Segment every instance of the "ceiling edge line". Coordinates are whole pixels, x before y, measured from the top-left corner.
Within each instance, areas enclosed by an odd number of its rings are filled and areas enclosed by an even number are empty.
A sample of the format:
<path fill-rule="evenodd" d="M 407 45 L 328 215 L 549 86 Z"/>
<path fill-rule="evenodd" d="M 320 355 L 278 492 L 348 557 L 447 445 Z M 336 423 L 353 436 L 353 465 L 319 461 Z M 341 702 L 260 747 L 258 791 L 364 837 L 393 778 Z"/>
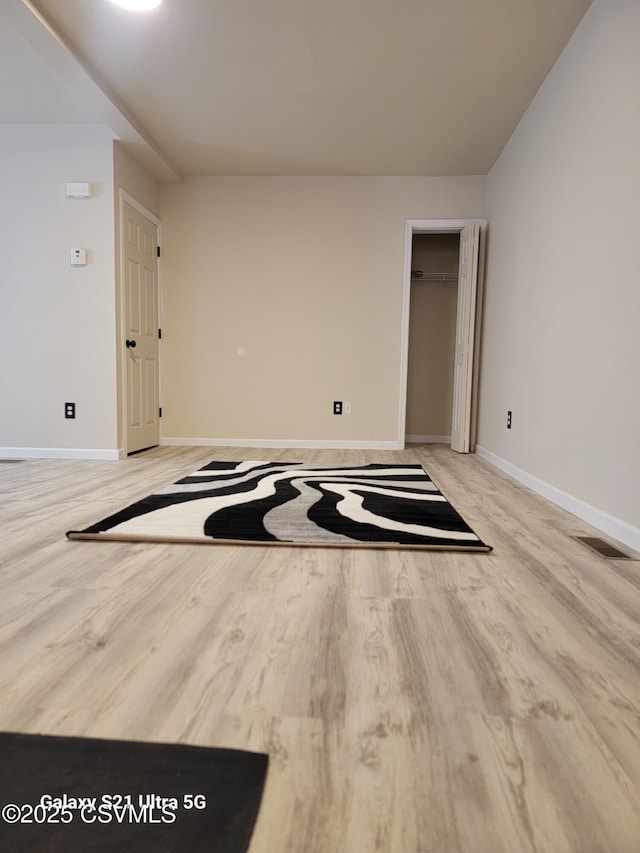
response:
<path fill-rule="evenodd" d="M 130 109 L 113 91 L 109 85 L 76 47 L 65 38 L 47 16 L 30 0 L 19 0 L 20 3 L 65 53 L 67 58 L 72 60 L 84 77 L 100 94 L 108 102 L 110 114 L 105 116 L 105 121 L 123 142 L 133 142 L 142 143 L 158 163 L 165 175 L 173 181 L 181 182 L 183 178 L 181 171 L 140 122 Z M 19 32 L 33 47 L 37 49 L 23 28 L 18 26 Z M 1 4 L 6 7 L 6 0 Z"/>

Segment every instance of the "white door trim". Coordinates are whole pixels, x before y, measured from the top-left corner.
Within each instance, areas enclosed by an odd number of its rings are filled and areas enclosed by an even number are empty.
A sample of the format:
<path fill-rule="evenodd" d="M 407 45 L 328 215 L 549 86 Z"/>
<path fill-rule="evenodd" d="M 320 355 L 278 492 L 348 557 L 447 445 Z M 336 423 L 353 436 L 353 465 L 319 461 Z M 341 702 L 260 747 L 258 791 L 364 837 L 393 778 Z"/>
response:
<path fill-rule="evenodd" d="M 477 308 L 481 308 L 484 270 L 484 246 L 487 222 L 485 219 L 407 219 L 405 226 L 404 277 L 402 307 L 400 381 L 398 424 L 398 448 L 405 448 L 407 391 L 408 373 L 408 348 L 411 282 L 412 236 L 417 233 L 460 233 L 465 226 L 476 223 L 480 225 L 480 261 L 478 271 Z M 475 436 L 477 389 L 477 374 L 480 334 L 476 334 L 474 345 L 474 369 L 472 385 L 473 389 L 471 424 L 471 440 L 470 449 L 474 450 Z"/>
<path fill-rule="evenodd" d="M 126 276 L 125 237 L 125 226 L 124 205 L 127 204 L 155 225 L 157 229 L 158 245 L 161 245 L 161 220 L 123 189 L 119 187 L 119 234 L 120 246 L 119 269 L 120 273 L 119 294 L 120 305 L 119 318 L 119 327 L 116 342 L 120 367 L 120 423 L 122 450 L 120 452 L 122 458 L 127 456 L 127 426 L 128 422 L 127 401 L 127 372 L 126 359 L 124 358 L 126 321 L 125 312 L 125 280 Z M 162 267 L 161 256 L 158 260 L 158 326 L 162 329 L 162 288 L 161 283 Z M 158 359 L 159 369 L 159 405 L 162 406 L 161 398 L 162 380 L 162 346 L 160 346 Z M 159 422 L 159 444 L 162 444 L 162 418 Z"/>

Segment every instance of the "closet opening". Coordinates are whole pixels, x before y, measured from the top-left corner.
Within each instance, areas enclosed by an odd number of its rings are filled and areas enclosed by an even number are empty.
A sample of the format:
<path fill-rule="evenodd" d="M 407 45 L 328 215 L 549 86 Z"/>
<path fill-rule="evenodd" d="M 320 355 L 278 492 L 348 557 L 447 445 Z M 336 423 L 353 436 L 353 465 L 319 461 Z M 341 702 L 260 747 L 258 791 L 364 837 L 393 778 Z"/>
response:
<path fill-rule="evenodd" d="M 405 269 L 403 303 L 402 347 L 398 447 L 404 447 L 408 443 L 448 442 L 453 450 L 463 453 L 473 452 L 475 444 L 480 312 L 484 263 L 485 220 L 407 220 L 405 236 Z"/>
<path fill-rule="evenodd" d="M 451 429 L 452 415 L 460 237 L 460 233 L 415 233 L 412 239 L 406 407 L 406 443 L 451 443 Z"/>

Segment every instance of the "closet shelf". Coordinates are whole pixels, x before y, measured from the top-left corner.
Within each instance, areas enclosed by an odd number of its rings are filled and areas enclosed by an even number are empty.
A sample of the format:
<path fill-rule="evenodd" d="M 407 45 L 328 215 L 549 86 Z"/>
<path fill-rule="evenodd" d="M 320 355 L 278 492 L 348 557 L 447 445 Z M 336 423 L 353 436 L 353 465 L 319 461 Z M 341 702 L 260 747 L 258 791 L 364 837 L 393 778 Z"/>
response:
<path fill-rule="evenodd" d="M 457 283 L 458 279 L 457 273 L 426 273 L 426 272 L 419 276 L 415 276 L 412 272 L 411 281 L 415 283 L 426 282 L 444 282 Z"/>

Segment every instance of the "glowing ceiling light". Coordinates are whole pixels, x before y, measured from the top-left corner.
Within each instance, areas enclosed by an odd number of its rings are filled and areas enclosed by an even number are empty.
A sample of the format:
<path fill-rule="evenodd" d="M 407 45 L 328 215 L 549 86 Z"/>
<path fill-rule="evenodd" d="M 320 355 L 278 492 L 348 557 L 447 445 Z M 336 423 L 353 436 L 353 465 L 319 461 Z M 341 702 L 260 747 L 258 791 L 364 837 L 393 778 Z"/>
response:
<path fill-rule="evenodd" d="M 134 11 L 149 11 L 159 6 L 162 0 L 110 0 L 116 5 Z"/>

